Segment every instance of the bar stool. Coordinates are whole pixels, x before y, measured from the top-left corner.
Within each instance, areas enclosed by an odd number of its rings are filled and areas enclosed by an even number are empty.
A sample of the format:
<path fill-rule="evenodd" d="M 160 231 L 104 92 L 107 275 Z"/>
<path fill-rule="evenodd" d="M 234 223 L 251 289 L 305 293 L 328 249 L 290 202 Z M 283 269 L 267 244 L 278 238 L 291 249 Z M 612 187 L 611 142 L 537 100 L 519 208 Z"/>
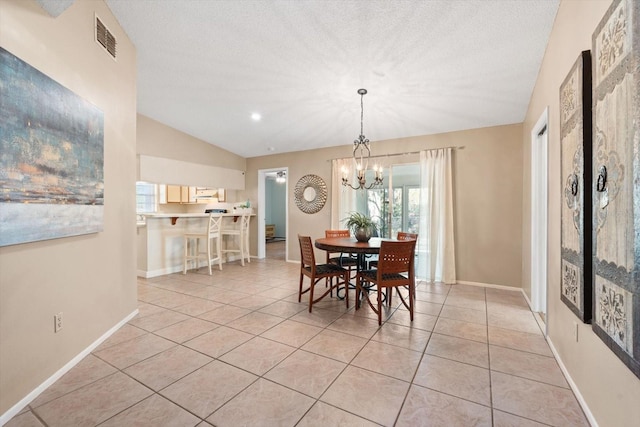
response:
<path fill-rule="evenodd" d="M 240 220 L 240 224 L 238 228 L 225 228 L 221 230 L 222 236 L 238 236 L 238 248 L 227 248 L 222 250 L 222 253 L 239 253 L 240 255 L 241 265 L 244 266 L 245 257 L 249 263 L 250 262 L 249 245 L 249 232 L 250 214 L 242 214 Z"/>
<path fill-rule="evenodd" d="M 214 215 L 210 213 L 208 218 L 206 230 L 202 233 L 186 233 L 183 235 L 184 245 L 183 270 L 184 275 L 187 271 L 188 262 L 194 260 L 196 264 L 196 268 L 199 268 L 199 258 L 206 258 L 208 266 L 209 275 L 212 275 L 212 262 L 218 261 L 219 269 L 222 270 L 221 229 L 222 216 L 218 215 Z M 216 257 L 212 259 L 211 248 L 211 239 L 215 239 L 216 253 Z M 206 251 L 200 251 L 200 239 L 206 241 Z M 195 241 L 195 251 L 192 255 L 193 249 L 193 241 Z"/>

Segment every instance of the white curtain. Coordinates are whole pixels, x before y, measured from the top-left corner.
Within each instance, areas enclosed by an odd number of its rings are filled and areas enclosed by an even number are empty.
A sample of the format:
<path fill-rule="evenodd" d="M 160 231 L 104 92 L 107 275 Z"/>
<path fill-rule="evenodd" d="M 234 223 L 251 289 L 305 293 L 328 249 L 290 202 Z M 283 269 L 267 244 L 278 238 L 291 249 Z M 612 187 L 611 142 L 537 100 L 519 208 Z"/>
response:
<path fill-rule="evenodd" d="M 356 210 L 356 204 L 355 191 L 342 185 L 342 170 L 344 166 L 349 172 L 353 170 L 352 164 L 353 158 L 345 158 L 343 159 L 334 159 L 332 162 L 332 180 L 331 203 L 331 229 L 345 229 L 345 225 L 342 220 L 348 216 L 348 213 Z M 350 182 L 354 183 L 355 173 L 353 173 L 354 176 L 350 177 Z"/>
<path fill-rule="evenodd" d="M 452 154 L 452 148 L 420 151 L 421 180 L 419 238 L 417 250 L 418 258 L 416 273 L 417 277 L 433 282 L 455 283 L 454 220 L 453 209 L 452 174 L 451 158 Z"/>

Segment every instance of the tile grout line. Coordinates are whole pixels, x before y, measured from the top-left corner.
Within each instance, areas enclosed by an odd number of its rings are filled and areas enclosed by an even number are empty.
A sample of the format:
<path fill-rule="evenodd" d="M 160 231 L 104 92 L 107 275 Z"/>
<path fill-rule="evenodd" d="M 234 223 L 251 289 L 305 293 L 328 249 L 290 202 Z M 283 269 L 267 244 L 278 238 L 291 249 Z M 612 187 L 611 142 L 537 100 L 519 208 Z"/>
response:
<path fill-rule="evenodd" d="M 405 325 L 392 323 L 390 320 L 394 314 L 400 310 L 400 305 L 395 307 L 386 318 L 382 326 L 377 328 L 375 332 L 367 339 L 365 344 L 358 351 L 345 365 L 344 367 L 332 382 L 325 389 L 317 399 L 307 394 L 291 388 L 285 385 L 280 384 L 265 377 L 268 373 L 289 358 L 296 352 L 299 350 L 313 354 L 333 360 L 335 359 L 305 350 L 301 348 L 323 332 L 328 331 L 350 335 L 353 335 L 348 332 L 332 330 L 328 328 L 333 324 L 348 314 L 354 315 L 356 309 L 353 307 L 346 311 L 333 310 L 332 307 L 326 308 L 317 308 L 330 312 L 339 313 L 338 317 L 334 319 L 330 322 L 322 326 L 320 330 L 314 335 L 308 339 L 302 344 L 297 346 L 293 346 L 278 341 L 263 337 L 261 335 L 283 323 L 284 321 L 289 320 L 302 324 L 312 326 L 317 326 L 291 319 L 304 310 L 298 312 L 287 317 L 283 317 L 265 313 L 271 316 L 277 317 L 281 320 L 276 324 L 258 334 L 251 332 L 247 332 L 227 325 L 223 325 L 203 319 L 202 319 L 195 315 L 180 312 L 175 309 L 190 304 L 189 302 L 170 308 L 159 306 L 147 301 L 139 300 L 142 302 L 162 308 L 164 310 L 182 314 L 188 318 L 157 329 L 153 331 L 146 330 L 134 325 L 130 325 L 142 331 L 146 334 L 150 334 L 175 344 L 169 348 L 146 358 L 140 360 L 122 369 L 116 367 L 110 363 L 96 355 L 92 352 L 91 354 L 98 359 L 109 365 L 114 367 L 118 371 L 124 374 L 152 392 L 149 396 L 137 402 L 106 419 L 100 422 L 101 424 L 140 403 L 150 398 L 155 394 L 162 398 L 167 400 L 172 403 L 197 417 L 198 419 L 203 420 L 210 416 L 218 410 L 230 402 L 249 387 L 254 384 L 260 379 L 263 379 L 277 385 L 312 398 L 315 401 L 296 423 L 299 423 L 313 407 L 316 403 L 321 402 L 328 405 L 334 406 L 320 400 L 324 394 L 328 391 L 335 382 L 346 369 L 351 366 L 359 368 L 398 380 L 399 379 L 387 374 L 383 374 L 364 368 L 360 368 L 352 364 L 353 362 L 369 343 L 374 342 L 389 345 L 394 345 L 387 343 L 373 340 L 373 338 L 385 325 L 395 325 L 399 327 L 406 327 Z M 258 337 L 292 347 L 294 350 L 282 360 L 261 375 L 257 375 L 224 361 L 220 360 L 221 355 L 217 357 L 213 357 L 205 353 L 202 353 L 197 350 L 187 347 L 184 343 L 203 335 L 208 332 L 204 332 L 183 342 L 178 342 L 158 335 L 157 332 L 161 330 L 181 323 L 190 319 L 197 319 L 217 325 L 214 329 L 224 326 L 253 336 L 247 341 L 238 345 L 223 354 L 227 354 L 233 351 L 240 346 Z M 233 367 L 250 373 L 257 376 L 256 380 L 252 382 L 228 400 L 206 417 L 202 418 L 194 414 L 190 411 L 172 400 L 162 395 L 160 392 L 185 377 L 191 374 L 199 369 L 212 363 L 214 361 L 219 361 Z M 164 352 L 178 347 L 178 346 L 204 355 L 211 358 L 212 360 L 188 373 L 157 391 L 152 389 L 128 374 L 123 370 L 152 358 Z M 410 381 L 408 381 L 409 386 L 401 404 L 398 410 L 394 424 L 397 422 L 403 409 L 412 386 L 414 386 L 414 381 L 420 365 L 426 354 L 430 342 L 433 337 L 435 327 L 437 324 L 445 307 L 446 299 L 451 296 L 450 293 L 452 288 L 448 288 L 444 303 L 440 304 L 440 309 L 437 316 L 430 315 L 436 318 L 434 325 L 429 332 L 429 336 L 425 345 L 421 352 L 420 360 Z M 492 424 L 493 422 L 493 395 L 491 387 L 491 372 L 494 372 L 491 368 L 490 360 L 489 324 L 488 319 L 489 316 L 486 289 L 484 289 L 485 317 L 487 321 L 486 325 L 487 339 L 487 350 L 489 362 L 489 375 L 490 397 L 490 407 L 492 415 Z M 289 298 L 296 293 L 295 291 L 285 297 L 275 299 L 272 303 L 266 305 L 255 309 L 249 309 L 249 312 L 238 318 L 231 321 L 230 323 L 250 315 L 253 313 L 262 313 L 259 311 L 272 304 L 283 301 L 284 302 L 289 302 L 288 298 Z M 153 283 L 146 283 L 143 285 L 149 286 L 164 292 L 170 292 L 185 295 L 192 298 L 209 301 L 209 299 L 185 293 L 178 292 L 173 289 L 161 287 Z M 436 390 L 434 391 L 452 396 L 464 400 L 468 400 L 463 398 Z M 128 339 L 124 341 L 105 348 L 105 349 L 129 341 Z M 273 285 L 268 285 L 273 289 L 277 288 L 280 289 L 281 287 Z M 232 304 L 225 302 L 223 305 L 237 307 Z M 30 408 L 36 417 L 39 418 L 32 407 L 30 405 Z M 363 419 L 368 419 L 354 413 L 353 415 Z M 231 291 L 228 289 L 220 287 L 221 291 Z M 457 337 L 453 335 L 446 335 L 461 339 L 465 339 L 467 338 Z M 100 380 L 97 380 L 83 386 L 84 387 L 94 383 Z M 471 308 L 465 307 L 461 307 L 468 310 L 472 310 Z M 519 351 L 508 347 L 503 347 L 512 350 Z M 170 278 L 162 282 L 169 282 Z M 369 319 L 368 315 L 362 318 Z M 414 329 L 410 325 L 409 329 Z M 134 337 L 129 340 L 137 339 Z M 191 283 L 201 283 L 195 282 L 188 282 Z M 477 404 L 477 402 L 469 401 Z M 345 410 L 345 412 L 352 413 L 350 412 Z M 43 420 L 41 421 L 46 425 Z M 446 357 L 441 358 L 448 359 Z M 62 397 L 62 395 L 56 398 Z M 245 295 L 250 296 L 250 294 Z M 468 364 L 474 366 L 476 365 Z"/>
<path fill-rule="evenodd" d="M 495 413 L 493 397 L 492 371 L 491 366 L 490 337 L 489 339 L 489 308 L 487 303 L 486 288 L 484 292 L 485 300 L 485 310 L 486 330 L 487 338 L 486 342 L 487 360 L 489 372 L 489 394 L 490 412 L 491 422 L 492 426 L 495 426 L 495 420 L 494 415 Z"/>

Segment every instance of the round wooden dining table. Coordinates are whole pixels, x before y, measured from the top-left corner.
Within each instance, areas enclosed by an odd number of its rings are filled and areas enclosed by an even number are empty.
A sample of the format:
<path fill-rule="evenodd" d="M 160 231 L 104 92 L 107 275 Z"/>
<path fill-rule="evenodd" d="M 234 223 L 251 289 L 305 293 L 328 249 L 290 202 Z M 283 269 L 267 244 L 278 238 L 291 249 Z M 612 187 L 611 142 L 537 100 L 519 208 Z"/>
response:
<path fill-rule="evenodd" d="M 332 252 L 337 252 L 363 254 L 379 254 L 381 243 L 384 240 L 388 240 L 392 241 L 395 239 L 372 238 L 367 242 L 360 242 L 352 237 L 347 238 L 345 237 L 338 237 L 336 238 L 322 238 L 316 239 L 315 244 L 316 248 Z"/>
<path fill-rule="evenodd" d="M 336 238 L 319 238 L 315 240 L 315 246 L 316 248 L 330 252 L 340 252 L 346 254 L 356 254 L 357 258 L 357 272 L 366 269 L 366 256 L 379 254 L 382 241 L 395 241 L 395 239 L 377 238 L 372 238 L 367 242 L 360 242 L 352 237 L 340 237 Z M 355 288 L 355 284 L 350 283 L 350 288 Z"/>

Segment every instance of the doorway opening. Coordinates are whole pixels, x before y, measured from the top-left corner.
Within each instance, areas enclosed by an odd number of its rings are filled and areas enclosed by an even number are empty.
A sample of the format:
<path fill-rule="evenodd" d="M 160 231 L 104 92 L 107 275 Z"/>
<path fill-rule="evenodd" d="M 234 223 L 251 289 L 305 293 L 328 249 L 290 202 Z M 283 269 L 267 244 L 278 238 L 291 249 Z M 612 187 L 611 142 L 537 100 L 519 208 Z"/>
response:
<path fill-rule="evenodd" d="M 548 231 L 548 107 L 547 107 L 531 132 L 531 296 L 532 310 L 537 313 L 542 321 L 547 325 L 547 291 L 548 287 L 547 266 Z"/>
<path fill-rule="evenodd" d="M 287 239 L 288 231 L 288 168 L 283 167 L 279 168 L 258 170 L 258 258 L 280 259 L 286 261 L 288 257 Z"/>

